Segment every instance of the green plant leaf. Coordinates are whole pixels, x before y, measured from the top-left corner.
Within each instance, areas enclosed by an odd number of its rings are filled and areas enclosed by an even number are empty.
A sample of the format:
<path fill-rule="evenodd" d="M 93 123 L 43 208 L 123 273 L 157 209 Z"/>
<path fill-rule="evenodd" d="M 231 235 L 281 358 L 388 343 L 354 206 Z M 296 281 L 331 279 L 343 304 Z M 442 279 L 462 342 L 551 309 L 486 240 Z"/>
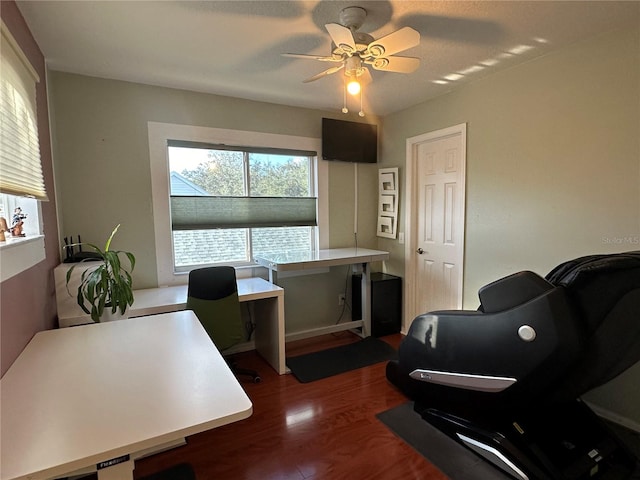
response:
<path fill-rule="evenodd" d="M 122 264 L 120 256 L 122 253 L 127 258 L 131 272 L 135 267 L 135 256 L 130 252 L 110 250 L 111 241 L 121 225 L 117 225 L 106 242 L 104 251 L 95 245 L 90 243 L 74 244 L 88 246 L 98 254 L 102 263 L 92 264 L 82 272 L 76 298 L 79 305 L 85 313 L 89 313 L 95 322 L 99 322 L 106 308 L 110 309 L 113 314 L 119 311 L 124 314 L 127 307 L 133 304 L 133 283 L 131 274 Z M 67 272 L 66 277 L 67 291 L 72 273 L 79 264 L 74 264 Z"/>
<path fill-rule="evenodd" d="M 105 251 L 106 253 L 109 249 L 111 242 L 113 238 L 120 226 L 120 224 L 118 224 L 114 229 L 108 239 L 105 246 Z"/>

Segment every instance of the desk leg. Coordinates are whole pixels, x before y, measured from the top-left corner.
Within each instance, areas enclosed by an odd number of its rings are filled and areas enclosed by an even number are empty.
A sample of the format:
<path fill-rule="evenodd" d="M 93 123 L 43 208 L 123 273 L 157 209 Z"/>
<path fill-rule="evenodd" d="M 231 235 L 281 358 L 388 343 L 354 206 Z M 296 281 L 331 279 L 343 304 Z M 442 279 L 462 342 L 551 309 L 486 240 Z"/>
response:
<path fill-rule="evenodd" d="M 277 272 L 273 269 L 272 268 L 268 268 L 269 282 L 273 284 L 277 284 Z"/>
<path fill-rule="evenodd" d="M 285 346 L 284 303 L 284 296 L 280 295 L 274 298 L 264 299 L 252 302 L 256 327 L 254 332 L 256 349 L 261 356 L 280 374 L 288 373 L 285 363 Z"/>
<path fill-rule="evenodd" d="M 366 338 L 371 335 L 371 288 L 370 275 L 368 269 L 368 264 L 364 263 L 362 266 L 362 281 L 361 285 L 362 293 L 362 317 L 363 323 L 362 332 L 362 336 Z"/>

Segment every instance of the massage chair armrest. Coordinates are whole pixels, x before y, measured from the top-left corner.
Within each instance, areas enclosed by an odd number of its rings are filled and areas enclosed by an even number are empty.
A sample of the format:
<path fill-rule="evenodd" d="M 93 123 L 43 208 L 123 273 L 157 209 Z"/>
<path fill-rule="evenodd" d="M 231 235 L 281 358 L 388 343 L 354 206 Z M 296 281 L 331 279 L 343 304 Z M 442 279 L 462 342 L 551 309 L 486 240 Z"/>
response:
<path fill-rule="evenodd" d="M 481 304 L 480 310 L 486 313 L 498 312 L 513 308 L 535 298 L 552 289 L 553 285 L 535 273 L 528 271 L 522 271 L 497 280 L 481 288 L 478 293 Z"/>
<path fill-rule="evenodd" d="M 545 384 L 554 378 L 572 361 L 577 357 L 582 345 L 582 334 L 561 288 L 552 288 L 537 298 L 511 309 L 495 313 L 487 313 L 472 311 L 438 311 L 421 315 L 414 320 L 406 337 L 400 345 L 398 367 L 401 375 L 407 375 L 416 370 L 420 370 L 512 378 L 516 381 L 526 378 L 535 385 Z"/>

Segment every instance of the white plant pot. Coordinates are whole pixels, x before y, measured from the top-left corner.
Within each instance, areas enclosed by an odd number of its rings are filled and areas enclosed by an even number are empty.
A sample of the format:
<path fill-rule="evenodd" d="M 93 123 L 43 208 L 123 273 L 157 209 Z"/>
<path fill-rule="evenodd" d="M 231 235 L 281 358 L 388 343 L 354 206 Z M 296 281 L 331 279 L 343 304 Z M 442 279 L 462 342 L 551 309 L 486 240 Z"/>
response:
<path fill-rule="evenodd" d="M 100 319 L 101 322 L 106 322 L 119 320 L 123 320 L 129 318 L 129 308 L 126 309 L 124 314 L 121 314 L 119 310 L 120 309 L 116 310 L 116 313 L 112 313 L 111 308 L 106 306 Z"/>

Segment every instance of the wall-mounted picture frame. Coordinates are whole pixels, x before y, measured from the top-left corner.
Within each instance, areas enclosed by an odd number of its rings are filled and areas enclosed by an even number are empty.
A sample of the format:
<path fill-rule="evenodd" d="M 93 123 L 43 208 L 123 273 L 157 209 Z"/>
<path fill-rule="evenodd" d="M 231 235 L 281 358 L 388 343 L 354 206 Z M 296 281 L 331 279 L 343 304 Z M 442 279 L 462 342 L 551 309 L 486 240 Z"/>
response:
<path fill-rule="evenodd" d="M 378 215 L 395 215 L 397 211 L 396 199 L 397 199 L 396 195 L 382 194 L 381 193 L 379 201 L 379 210 Z"/>
<path fill-rule="evenodd" d="M 389 216 L 379 216 L 378 219 L 377 232 L 377 236 L 396 239 L 396 218 Z"/>
<path fill-rule="evenodd" d="M 397 191 L 397 168 L 393 169 L 379 169 L 379 192 L 385 192 L 391 193 Z"/>
<path fill-rule="evenodd" d="M 397 223 L 399 191 L 398 167 L 388 168 L 379 169 L 379 192 L 378 211 L 377 236 L 395 239 L 397 231 Z"/>

